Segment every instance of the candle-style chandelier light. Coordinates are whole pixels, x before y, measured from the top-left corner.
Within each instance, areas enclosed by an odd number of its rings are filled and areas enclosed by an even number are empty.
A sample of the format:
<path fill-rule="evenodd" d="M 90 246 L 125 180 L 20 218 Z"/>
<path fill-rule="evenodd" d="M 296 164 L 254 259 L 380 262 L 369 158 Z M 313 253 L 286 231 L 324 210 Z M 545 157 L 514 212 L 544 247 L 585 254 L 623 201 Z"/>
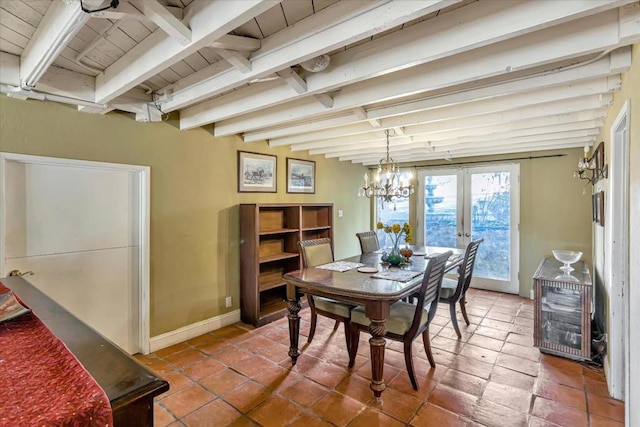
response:
<path fill-rule="evenodd" d="M 589 158 L 589 145 L 584 146 L 584 155 L 578 160 L 578 168 L 574 173 L 574 178 L 578 178 L 587 181 L 593 185 L 601 179 L 607 178 L 608 174 L 608 167 L 604 160 L 604 144 L 601 142 Z M 584 187 L 583 188 L 583 194 L 586 194 Z M 588 175 L 590 171 L 591 176 Z"/>
<path fill-rule="evenodd" d="M 369 170 L 364 175 L 364 186 L 359 189 L 358 196 L 365 196 L 369 198 L 379 198 L 382 209 L 385 202 L 394 203 L 394 211 L 396 199 L 407 198 L 415 192 L 414 186 L 410 181 L 412 177 L 410 171 L 406 177 L 401 172 L 398 164 L 394 159 L 390 157 L 389 148 L 389 130 L 386 130 L 386 157 L 379 161 L 378 167 L 373 179 L 369 179 Z"/>

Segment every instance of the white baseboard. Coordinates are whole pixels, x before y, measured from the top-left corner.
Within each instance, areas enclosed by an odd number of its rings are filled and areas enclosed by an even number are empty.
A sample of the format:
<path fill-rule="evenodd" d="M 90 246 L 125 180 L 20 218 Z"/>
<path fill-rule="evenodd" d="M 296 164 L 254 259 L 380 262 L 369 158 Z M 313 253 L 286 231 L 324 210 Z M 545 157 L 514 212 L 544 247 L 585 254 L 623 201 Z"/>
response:
<path fill-rule="evenodd" d="M 208 319 L 156 336 L 150 338 L 150 353 L 164 348 L 221 328 L 239 322 L 240 320 L 240 310 L 234 310 L 234 311 Z"/>

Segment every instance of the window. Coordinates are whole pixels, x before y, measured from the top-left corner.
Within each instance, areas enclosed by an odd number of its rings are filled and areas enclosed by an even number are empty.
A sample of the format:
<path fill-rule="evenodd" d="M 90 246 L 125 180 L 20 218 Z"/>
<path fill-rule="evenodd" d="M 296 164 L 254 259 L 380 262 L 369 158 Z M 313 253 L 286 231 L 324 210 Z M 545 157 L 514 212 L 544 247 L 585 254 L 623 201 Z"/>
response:
<path fill-rule="evenodd" d="M 398 200 L 394 203 L 384 203 L 384 205 L 378 201 L 376 201 L 376 223 L 381 222 L 386 225 L 389 225 L 395 223 L 402 225 L 406 222 L 409 222 L 409 198 L 403 198 Z M 381 248 L 393 245 L 388 235 L 381 230 L 376 230 Z M 403 236 L 398 244 L 405 244 L 404 238 Z"/>

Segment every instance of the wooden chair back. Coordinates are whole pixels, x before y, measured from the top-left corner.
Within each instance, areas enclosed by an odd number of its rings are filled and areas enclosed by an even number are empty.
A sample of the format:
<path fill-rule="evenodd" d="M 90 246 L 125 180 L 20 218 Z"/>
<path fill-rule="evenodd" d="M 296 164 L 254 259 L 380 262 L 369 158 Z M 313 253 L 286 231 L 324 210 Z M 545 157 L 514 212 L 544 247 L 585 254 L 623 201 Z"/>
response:
<path fill-rule="evenodd" d="M 298 242 L 302 255 L 303 267 L 313 267 L 324 264 L 329 263 L 334 261 L 334 257 L 330 238 L 321 238 L 312 240 L 300 241 Z"/>
<path fill-rule="evenodd" d="M 361 248 L 361 252 L 364 254 L 373 252 L 380 249 L 379 243 L 377 235 L 375 231 L 367 231 L 363 232 L 355 233 L 359 240 Z"/>
<path fill-rule="evenodd" d="M 457 285 L 456 291 L 451 299 L 457 301 L 461 296 L 465 294 L 469 287 L 471 282 L 475 262 L 480 243 L 482 243 L 484 239 L 480 238 L 469 243 L 466 249 L 463 262 L 459 268 L 458 287 Z"/>
<path fill-rule="evenodd" d="M 414 337 L 421 333 L 434 317 L 436 313 L 438 300 L 447 260 L 452 255 L 452 251 L 448 251 L 439 255 L 430 258 L 426 268 L 421 286 L 417 296 L 416 309 L 411 327 L 405 336 Z M 424 309 L 428 307 L 428 317 L 425 322 L 422 316 Z"/>

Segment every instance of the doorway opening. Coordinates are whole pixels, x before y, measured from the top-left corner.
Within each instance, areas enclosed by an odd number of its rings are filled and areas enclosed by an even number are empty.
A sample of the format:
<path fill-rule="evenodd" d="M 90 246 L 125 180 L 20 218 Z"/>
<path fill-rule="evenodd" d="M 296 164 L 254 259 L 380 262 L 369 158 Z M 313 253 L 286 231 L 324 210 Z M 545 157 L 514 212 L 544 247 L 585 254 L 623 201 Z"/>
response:
<path fill-rule="evenodd" d="M 27 280 L 77 317 L 129 353 L 149 353 L 149 167 L 84 161 L 7 153 L 0 153 L 0 277 L 7 276 L 11 270 L 33 271 Z"/>

